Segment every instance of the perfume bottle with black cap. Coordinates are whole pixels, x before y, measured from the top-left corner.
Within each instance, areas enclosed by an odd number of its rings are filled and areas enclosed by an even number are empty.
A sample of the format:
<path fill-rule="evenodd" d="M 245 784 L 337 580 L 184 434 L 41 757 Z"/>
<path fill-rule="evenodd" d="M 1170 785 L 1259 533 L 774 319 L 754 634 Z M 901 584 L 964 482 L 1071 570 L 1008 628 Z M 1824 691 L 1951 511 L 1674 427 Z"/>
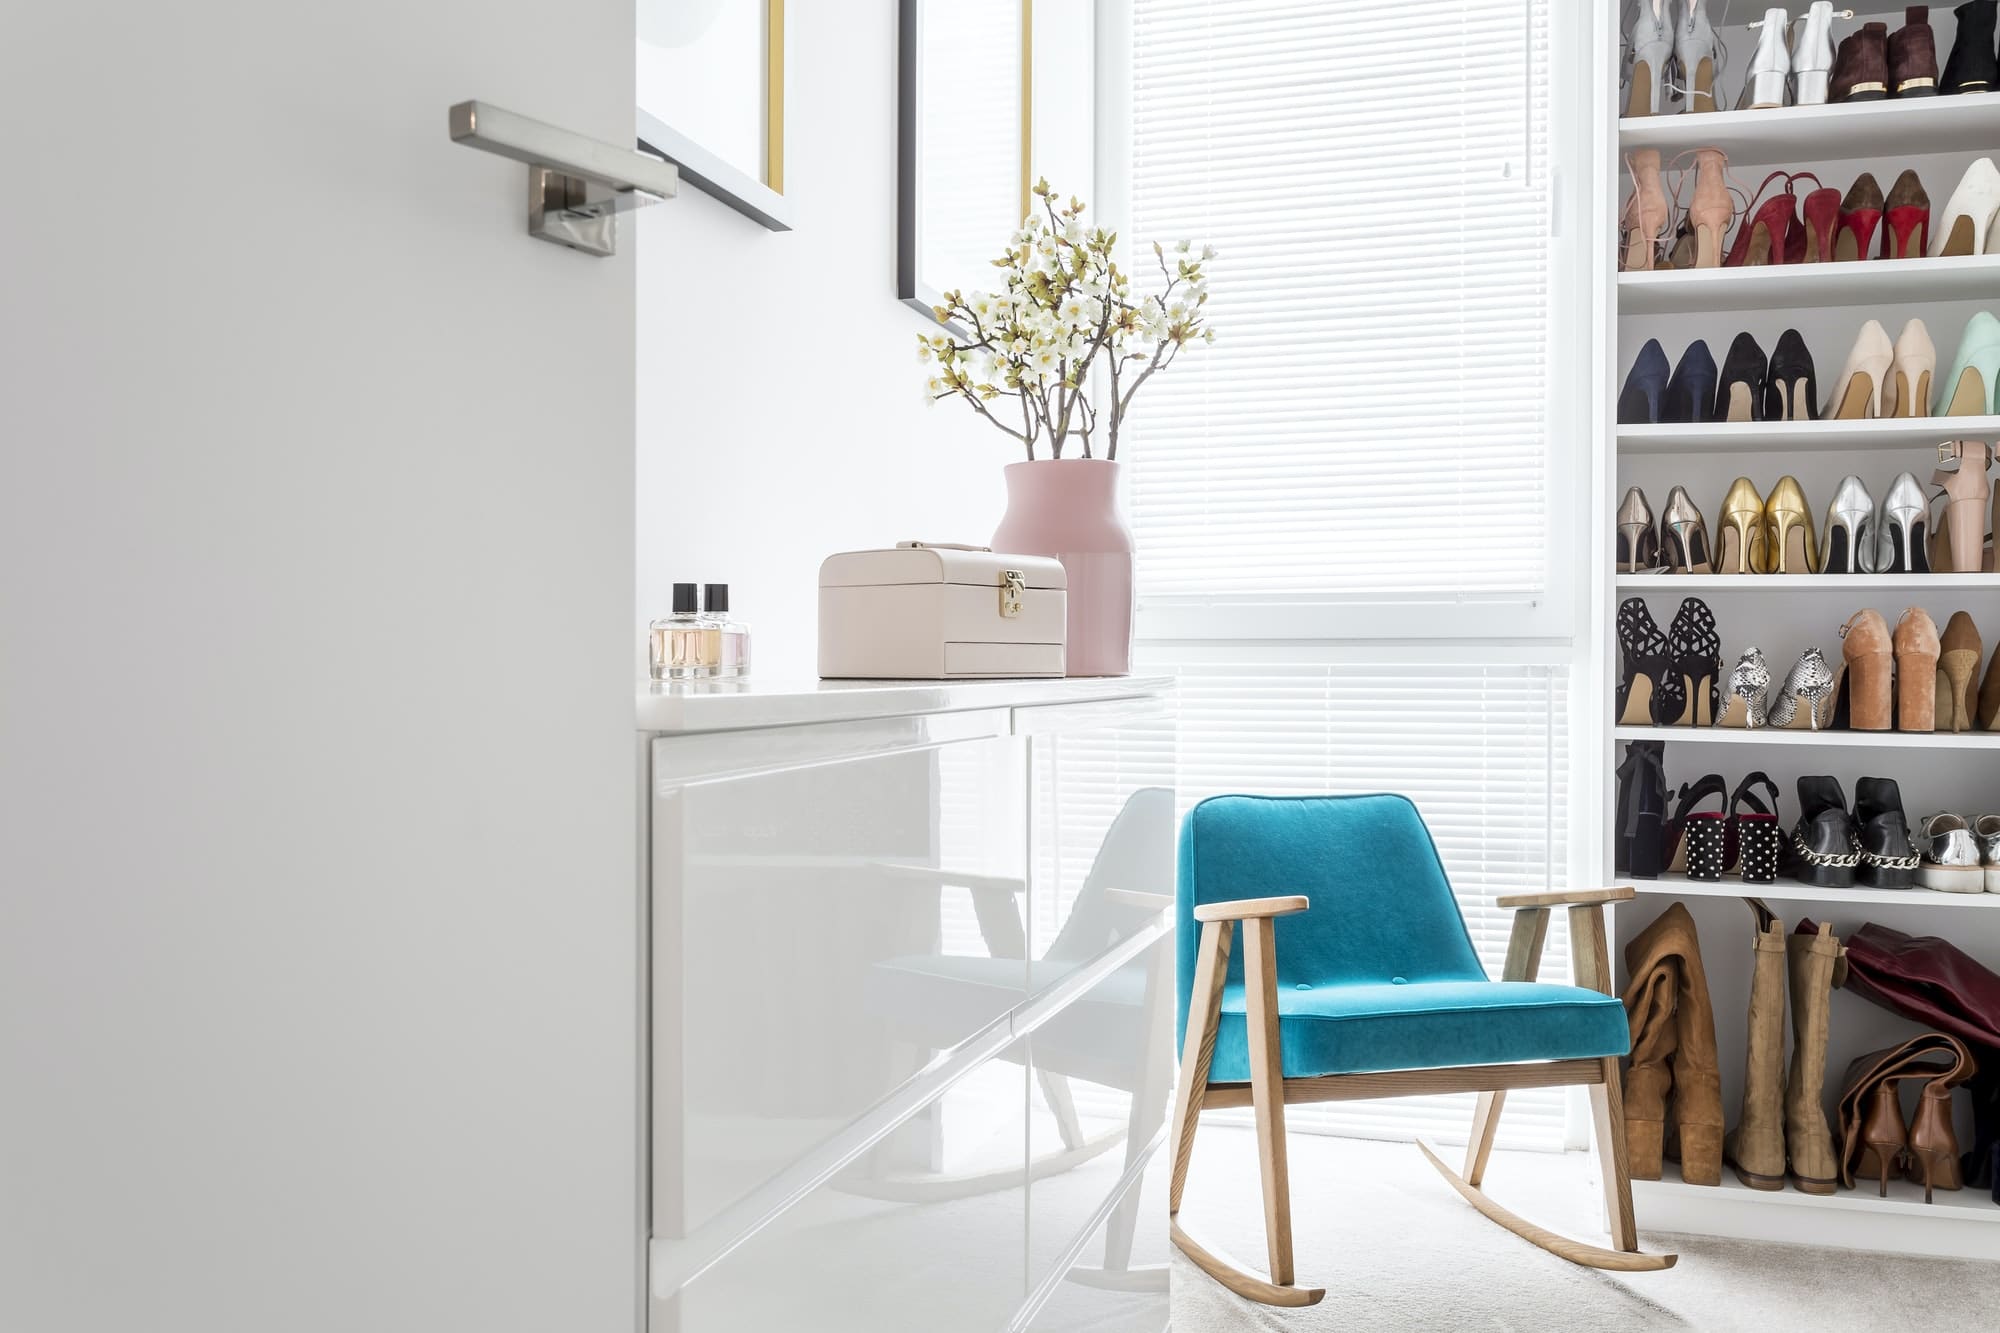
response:
<path fill-rule="evenodd" d="M 678 582 L 673 587 L 673 610 L 670 616 L 652 622 L 649 628 L 649 654 L 652 679 L 667 681 L 739 677 L 747 672 L 749 661 L 749 638 L 747 628 L 728 619 L 728 585 L 706 584 L 705 605 L 698 608 L 695 584 Z"/>

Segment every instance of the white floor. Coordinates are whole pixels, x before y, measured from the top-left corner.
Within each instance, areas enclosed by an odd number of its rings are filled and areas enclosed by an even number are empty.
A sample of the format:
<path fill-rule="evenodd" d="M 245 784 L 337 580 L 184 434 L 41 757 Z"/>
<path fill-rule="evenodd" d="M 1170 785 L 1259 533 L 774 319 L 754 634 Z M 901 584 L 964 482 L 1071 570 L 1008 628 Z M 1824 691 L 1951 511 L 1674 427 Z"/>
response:
<path fill-rule="evenodd" d="M 2000 1266 L 1648 1233 L 1641 1215 L 1642 1248 L 1678 1252 L 1679 1265 L 1662 1273 L 1619 1275 L 1578 1268 L 1546 1254 L 1479 1217 L 1409 1145 L 1295 1134 L 1289 1139 L 1298 1281 L 1328 1288 L 1321 1305 L 1298 1311 L 1259 1307 L 1229 1294 L 1176 1253 L 1173 1274 L 1174 1333 L 1222 1333 L 1226 1330 L 1534 1330 L 1741 1330 L 1825 1333 L 1943 1333 L 2000 1328 Z M 1254 1138 L 1249 1131 L 1205 1124 L 1198 1137 L 1180 1220 L 1191 1234 L 1262 1270 L 1264 1250 Z M 1493 1195 L 1532 1220 L 1579 1237 L 1602 1237 L 1596 1186 L 1584 1154 L 1497 1153 L 1485 1180 Z"/>

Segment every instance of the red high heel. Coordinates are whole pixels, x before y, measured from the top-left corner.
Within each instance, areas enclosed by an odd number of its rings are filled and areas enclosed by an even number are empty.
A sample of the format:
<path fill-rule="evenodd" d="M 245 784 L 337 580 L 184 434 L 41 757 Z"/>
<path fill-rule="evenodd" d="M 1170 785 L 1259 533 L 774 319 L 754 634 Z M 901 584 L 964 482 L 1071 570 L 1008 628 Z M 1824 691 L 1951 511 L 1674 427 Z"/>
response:
<path fill-rule="evenodd" d="M 1834 231 L 1839 218 L 1841 197 L 1839 192 L 1828 186 L 1814 190 L 1805 197 L 1802 207 L 1804 222 L 1804 245 L 1803 262 L 1830 262 L 1835 258 Z"/>
<path fill-rule="evenodd" d="M 1884 211 L 1883 196 L 1877 183 L 1871 173 L 1863 173 L 1852 185 L 1840 204 L 1833 258 L 1842 261 L 1861 260 L 1871 257 L 1875 235 Z"/>
<path fill-rule="evenodd" d="M 1724 262 L 1724 267 L 1776 265 L 1787 262 L 1786 250 L 1795 216 L 1797 199 L 1790 189 L 1791 176 L 1782 171 L 1771 172 L 1759 187 L 1751 207 L 1744 209 L 1735 242 Z M 1779 180 L 1786 181 L 1786 191 L 1757 205 L 1756 200 L 1772 182 Z"/>
<path fill-rule="evenodd" d="M 1904 170 L 1898 178 L 1887 199 L 1883 215 L 1888 225 L 1883 238 L 1883 258 L 1922 258 L 1927 254 L 1930 202 L 1915 171 Z"/>

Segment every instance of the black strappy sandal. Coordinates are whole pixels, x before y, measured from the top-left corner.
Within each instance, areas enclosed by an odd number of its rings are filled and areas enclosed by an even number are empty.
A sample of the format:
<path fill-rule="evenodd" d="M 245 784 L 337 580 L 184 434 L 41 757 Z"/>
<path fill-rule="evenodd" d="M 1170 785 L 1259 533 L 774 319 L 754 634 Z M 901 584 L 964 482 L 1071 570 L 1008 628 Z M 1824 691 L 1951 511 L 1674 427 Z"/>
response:
<path fill-rule="evenodd" d="M 1681 709 L 1666 719 L 1668 725 L 1712 726 L 1720 710 L 1721 643 L 1712 610 L 1699 598 L 1684 598 L 1671 625 L 1668 647 L 1676 677 L 1681 681 L 1683 698 Z"/>
<path fill-rule="evenodd" d="M 1680 788 L 1674 816 L 1668 830 L 1668 838 L 1673 849 L 1669 861 L 1669 870 L 1686 873 L 1690 880 L 1712 882 L 1721 879 L 1726 863 L 1727 813 L 1723 803 L 1728 791 L 1725 780 L 1718 774 L 1711 774 Z M 1700 811 L 1693 808 L 1710 797 L 1718 801 L 1718 810 Z"/>
<path fill-rule="evenodd" d="M 1659 630 L 1642 598 L 1632 597 L 1620 604 L 1617 621 L 1621 660 L 1620 678 L 1616 693 L 1616 720 L 1619 725 L 1660 725 L 1681 715 L 1685 709 L 1686 689 L 1669 650 L 1668 638 Z M 1637 688 L 1642 681 L 1646 688 Z"/>
<path fill-rule="evenodd" d="M 1744 777 L 1730 797 L 1724 868 L 1739 874 L 1745 883 L 1766 884 L 1776 881 L 1783 844 L 1778 808 L 1780 793 L 1776 784 L 1765 772 L 1757 771 Z M 1759 796 L 1752 788 L 1761 788 L 1769 793 L 1769 803 Z"/>

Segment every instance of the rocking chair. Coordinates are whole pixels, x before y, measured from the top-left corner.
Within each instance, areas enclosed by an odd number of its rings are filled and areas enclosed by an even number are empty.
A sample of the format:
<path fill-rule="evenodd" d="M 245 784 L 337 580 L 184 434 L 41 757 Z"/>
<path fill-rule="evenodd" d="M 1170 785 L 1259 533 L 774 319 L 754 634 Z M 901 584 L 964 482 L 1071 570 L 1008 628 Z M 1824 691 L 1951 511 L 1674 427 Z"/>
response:
<path fill-rule="evenodd" d="M 1170 1198 L 1173 1241 L 1192 1261 L 1236 1294 L 1270 1305 L 1303 1306 L 1319 1302 L 1325 1290 L 1294 1285 L 1284 1104 L 1478 1091 L 1463 1174 L 1452 1171 L 1426 1142 L 1418 1147 L 1460 1195 L 1486 1217 L 1550 1253 L 1584 1266 L 1630 1272 L 1670 1268 L 1677 1256 L 1639 1253 L 1627 1174 L 1619 1064 L 1629 1045 L 1626 1016 L 1612 988 L 1601 905 L 1634 897 L 1630 888 L 1501 897 L 1498 905 L 1516 910 L 1502 981 L 1490 982 L 1480 964 L 1426 825 L 1412 803 L 1397 795 L 1294 798 L 1227 796 L 1204 801 L 1188 813 L 1181 830 L 1178 876 L 1178 1014 L 1183 1052 L 1178 1081 Z M 1508 1089 L 1587 1085 L 1613 1246 L 1610 1250 L 1550 1233 L 1498 1205 L 1479 1188 Z M 1177 1219 L 1201 1109 L 1253 1106 L 1260 1161 L 1269 1271 L 1263 1278 L 1191 1238 Z M 1551 909 L 1568 908 L 1576 987 L 1535 982 Z M 1231 934 L 1242 922 L 1242 957 L 1231 957 Z"/>

